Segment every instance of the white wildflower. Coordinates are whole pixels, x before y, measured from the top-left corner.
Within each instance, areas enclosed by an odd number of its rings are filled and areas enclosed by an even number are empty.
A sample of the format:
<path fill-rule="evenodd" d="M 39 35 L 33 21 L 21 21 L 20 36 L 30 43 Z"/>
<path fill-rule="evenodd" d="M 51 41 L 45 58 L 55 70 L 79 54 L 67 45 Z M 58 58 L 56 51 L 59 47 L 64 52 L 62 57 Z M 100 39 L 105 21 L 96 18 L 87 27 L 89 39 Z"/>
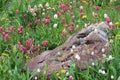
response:
<path fill-rule="evenodd" d="M 104 70 L 102 70 L 102 73 L 103 75 L 106 74 Z"/>
<path fill-rule="evenodd" d="M 84 26 L 87 27 L 87 24 L 85 22 Z"/>
<path fill-rule="evenodd" d="M 114 79 L 114 77 L 115 76 L 111 75 L 111 79 Z"/>
<path fill-rule="evenodd" d="M 94 51 L 93 52 L 92 50 L 91 55 L 94 55 Z"/>
<path fill-rule="evenodd" d="M 38 67 L 37 72 L 40 72 L 40 69 Z"/>
<path fill-rule="evenodd" d="M 54 16 L 54 19 L 57 19 L 58 17 L 58 15 L 56 13 Z"/>
<path fill-rule="evenodd" d="M 92 63 L 93 67 L 95 64 L 93 61 Z"/>
<path fill-rule="evenodd" d="M 38 5 L 39 8 L 43 8 L 43 5 L 41 4 Z"/>
<path fill-rule="evenodd" d="M 102 51 L 103 54 L 105 51 L 105 49 L 103 47 L 101 51 Z"/>
<path fill-rule="evenodd" d="M 109 61 L 113 59 L 112 55 L 108 55 L 110 56 L 106 59 Z"/>
<path fill-rule="evenodd" d="M 47 7 L 49 7 L 49 3 L 48 2 L 44 5 Z"/>
<path fill-rule="evenodd" d="M 114 24 L 112 23 L 111 21 L 109 24 L 110 26 Z"/>
<path fill-rule="evenodd" d="M 95 31 L 93 32 L 98 33 L 98 30 L 96 29 L 93 30 Z"/>
<path fill-rule="evenodd" d="M 73 49 L 70 49 L 70 52 L 73 53 Z"/>
<path fill-rule="evenodd" d="M 80 60 L 80 56 L 77 54 L 76 53 L 74 57 L 78 60 Z"/>
<path fill-rule="evenodd" d="M 75 49 L 77 47 L 74 45 L 72 45 L 72 49 Z"/>
<path fill-rule="evenodd" d="M 36 75 L 34 79 L 37 80 L 38 78 Z"/>
<path fill-rule="evenodd" d="M 58 25 L 56 22 L 53 26 L 55 28 L 57 28 L 57 24 Z"/>
<path fill-rule="evenodd" d="M 98 72 L 101 73 L 102 73 L 102 70 L 100 68 Z"/>
<path fill-rule="evenodd" d="M 105 18 L 109 17 L 108 16 L 105 12 L 104 17 Z"/>

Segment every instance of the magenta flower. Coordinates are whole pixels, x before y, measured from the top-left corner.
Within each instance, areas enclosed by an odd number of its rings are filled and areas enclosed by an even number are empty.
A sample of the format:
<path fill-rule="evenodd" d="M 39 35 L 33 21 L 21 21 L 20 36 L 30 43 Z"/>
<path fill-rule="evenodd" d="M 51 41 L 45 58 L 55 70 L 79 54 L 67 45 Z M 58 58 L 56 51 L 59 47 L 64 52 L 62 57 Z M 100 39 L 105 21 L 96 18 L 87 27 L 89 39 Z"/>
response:
<path fill-rule="evenodd" d="M 84 11 L 84 10 L 83 6 L 80 6 L 80 12 L 83 13 Z"/>
<path fill-rule="evenodd" d="M 23 14 L 25 15 L 22 17 L 26 18 L 27 16 L 27 14 Z"/>
<path fill-rule="evenodd" d="M 69 80 L 74 80 L 73 77 L 74 76 L 69 76 Z"/>
<path fill-rule="evenodd" d="M 73 29 L 73 26 L 69 26 L 68 28 L 72 33 Z"/>
<path fill-rule="evenodd" d="M 57 15 L 59 18 L 61 15 L 61 14 L 58 10 Z"/>
<path fill-rule="evenodd" d="M 29 49 L 33 44 L 33 43 L 32 39 L 28 39 L 27 41 L 26 39 L 26 45 Z"/>
<path fill-rule="evenodd" d="M 19 14 L 19 10 L 16 10 L 16 14 Z"/>
<path fill-rule="evenodd" d="M 66 19 L 64 18 L 62 18 L 62 23 L 65 24 L 66 23 Z"/>
<path fill-rule="evenodd" d="M 59 8 L 65 8 L 65 4 L 61 2 L 59 4 Z"/>
<path fill-rule="evenodd" d="M 4 30 L 4 28 L 2 27 L 0 27 L 0 32 L 3 32 Z"/>
<path fill-rule="evenodd" d="M 11 26 L 9 30 L 10 30 L 10 34 L 12 34 L 13 33 L 15 29 L 14 26 Z"/>
<path fill-rule="evenodd" d="M 45 46 L 46 46 L 50 43 L 46 40 L 44 41 L 42 41 L 42 45 Z"/>
<path fill-rule="evenodd" d="M 34 51 L 34 45 L 32 43 L 31 50 L 32 51 Z"/>
<path fill-rule="evenodd" d="M 42 20 L 45 25 L 46 23 L 46 25 L 50 23 L 50 20 L 46 18 L 43 18 Z"/>
<path fill-rule="evenodd" d="M 108 23 L 109 25 L 110 19 L 109 17 L 108 17 L 106 17 L 106 23 Z"/>
<path fill-rule="evenodd" d="M 9 39 L 9 35 L 7 34 L 5 34 L 4 38 L 7 42 Z"/>
<path fill-rule="evenodd" d="M 100 10 L 100 6 L 97 6 L 95 7 L 97 12 L 98 11 Z"/>
<path fill-rule="evenodd" d="M 30 23 L 29 26 L 32 27 L 32 23 Z"/>
<path fill-rule="evenodd" d="M 35 23 L 37 26 L 40 22 L 40 19 L 36 19 Z"/>
<path fill-rule="evenodd" d="M 5 32 L 2 32 L 2 36 L 4 39 L 5 33 Z"/>
<path fill-rule="evenodd" d="M 24 31 L 23 25 L 22 27 L 21 25 L 18 29 L 18 33 L 23 33 Z"/>

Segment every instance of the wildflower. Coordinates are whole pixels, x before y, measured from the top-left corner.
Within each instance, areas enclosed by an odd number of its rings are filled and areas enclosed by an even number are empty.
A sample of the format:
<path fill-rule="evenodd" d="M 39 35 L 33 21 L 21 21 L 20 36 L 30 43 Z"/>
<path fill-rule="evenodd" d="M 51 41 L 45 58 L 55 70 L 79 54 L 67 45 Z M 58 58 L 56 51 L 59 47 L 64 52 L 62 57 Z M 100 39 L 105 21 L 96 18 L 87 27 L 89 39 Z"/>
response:
<path fill-rule="evenodd" d="M 65 35 L 67 32 L 65 28 L 64 28 L 61 35 L 62 37 L 65 36 Z"/>
<path fill-rule="evenodd" d="M 34 6 L 34 12 L 38 11 L 37 10 L 37 6 L 35 4 Z"/>
<path fill-rule="evenodd" d="M 5 20 L 7 19 L 3 17 L 2 19 L 1 17 L 1 21 Z"/>
<path fill-rule="evenodd" d="M 46 40 L 44 41 L 42 41 L 42 45 L 45 46 L 46 46 L 50 43 Z"/>
<path fill-rule="evenodd" d="M 10 29 L 10 30 L 11 35 L 14 31 L 14 26 L 11 26 Z"/>
<path fill-rule="evenodd" d="M 76 25 L 75 31 L 78 31 L 79 27 L 80 26 Z"/>
<path fill-rule="evenodd" d="M 65 8 L 65 4 L 61 2 L 59 4 L 59 8 Z"/>
<path fill-rule="evenodd" d="M 70 26 L 68 27 L 69 31 L 73 31 L 73 26 Z"/>
<path fill-rule="evenodd" d="M 80 12 L 82 13 L 84 10 L 83 6 L 80 6 Z"/>
<path fill-rule="evenodd" d="M 70 52 L 73 53 L 73 49 L 70 49 Z"/>
<path fill-rule="evenodd" d="M 83 14 L 82 19 L 86 19 L 87 17 L 88 16 L 84 15 Z"/>
<path fill-rule="evenodd" d="M 9 54 L 5 53 L 2 53 L 2 56 L 9 58 Z"/>
<path fill-rule="evenodd" d="M 4 38 L 7 42 L 9 39 L 9 35 L 7 34 L 5 34 Z"/>
<path fill-rule="evenodd" d="M 104 70 L 100 69 L 98 72 L 104 75 L 105 74 L 106 74 Z"/>
<path fill-rule="evenodd" d="M 64 18 L 62 18 L 62 23 L 65 24 L 66 23 L 66 19 Z"/>
<path fill-rule="evenodd" d="M 57 76 L 61 75 L 57 72 L 56 75 Z"/>
<path fill-rule="evenodd" d="M 49 7 L 49 3 L 48 2 L 45 4 L 46 8 Z"/>
<path fill-rule="evenodd" d="M 116 22 L 115 25 L 119 25 L 119 22 Z"/>
<path fill-rule="evenodd" d="M 118 39 L 120 39 L 120 34 L 117 34 L 115 38 Z"/>
<path fill-rule="evenodd" d="M 61 14 L 58 10 L 57 15 L 59 18 L 61 15 Z"/>
<path fill-rule="evenodd" d="M 28 10 L 30 13 L 31 8 L 30 4 L 29 6 L 28 4 Z"/>
<path fill-rule="evenodd" d="M 94 55 L 94 51 L 93 52 L 92 50 L 91 55 Z"/>
<path fill-rule="evenodd" d="M 92 66 L 96 65 L 94 64 L 96 63 L 92 62 Z"/>
<path fill-rule="evenodd" d="M 22 27 L 21 25 L 18 29 L 18 33 L 23 33 L 24 31 L 23 25 Z"/>
<path fill-rule="evenodd" d="M 43 5 L 41 4 L 38 5 L 39 8 L 43 8 Z"/>
<path fill-rule="evenodd" d="M 115 25 L 111 22 L 109 24 L 110 28 L 114 29 Z"/>
<path fill-rule="evenodd" d="M 97 6 L 95 7 L 97 12 L 98 11 L 100 10 L 100 6 Z"/>
<path fill-rule="evenodd" d="M 40 53 L 40 44 L 38 44 L 37 48 L 38 48 L 37 52 Z"/>
<path fill-rule="evenodd" d="M 31 50 L 32 51 L 34 51 L 34 45 L 32 43 Z"/>
<path fill-rule="evenodd" d="M 0 27 L 0 32 L 4 31 L 4 28 L 2 27 Z"/>
<path fill-rule="evenodd" d="M 109 39 L 111 40 L 108 42 L 113 43 L 113 39 Z"/>
<path fill-rule="evenodd" d="M 33 39 L 30 39 L 26 40 L 26 45 L 29 49 L 31 47 L 33 43 L 32 40 Z"/>
<path fill-rule="evenodd" d="M 109 17 L 108 16 L 105 12 L 104 17 L 105 18 Z"/>
<path fill-rule="evenodd" d="M 35 23 L 37 26 L 40 22 L 40 19 L 36 19 Z"/>
<path fill-rule="evenodd" d="M 37 70 L 38 74 L 40 71 L 39 67 Z"/>
<path fill-rule="evenodd" d="M 29 26 L 32 27 L 32 23 L 30 23 Z"/>
<path fill-rule="evenodd" d="M 111 18 L 107 17 L 105 18 L 107 23 L 109 24 L 110 23 L 110 19 Z"/>
<path fill-rule="evenodd" d="M 115 76 L 111 75 L 111 79 L 114 79 L 114 77 Z"/>
<path fill-rule="evenodd" d="M 73 76 L 69 76 L 69 80 L 73 80 Z"/>
<path fill-rule="evenodd" d="M 29 56 L 26 56 L 26 59 L 29 59 Z"/>
<path fill-rule="evenodd" d="M 75 49 L 77 47 L 74 45 L 72 45 L 72 49 Z"/>
<path fill-rule="evenodd" d="M 42 16 L 45 16 L 45 13 L 43 11 Z"/>
<path fill-rule="evenodd" d="M 109 58 L 108 56 L 107 61 L 109 61 L 115 58 L 112 57 L 112 55 L 109 55 Z"/>
<path fill-rule="evenodd" d="M 115 7 L 117 11 L 118 9 L 119 11 L 120 6 L 118 5 Z"/>
<path fill-rule="evenodd" d="M 66 71 L 67 70 L 63 69 L 62 68 L 61 73 L 65 74 L 63 73 L 66 73 Z"/>
<path fill-rule="evenodd" d="M 54 16 L 54 19 L 57 19 L 58 17 L 58 15 L 56 13 Z"/>
<path fill-rule="evenodd" d="M 38 80 L 38 77 L 36 75 L 34 79 L 37 80 Z"/>
<path fill-rule="evenodd" d="M 57 28 L 58 23 L 57 25 L 57 23 L 52 26 L 55 28 Z"/>
<path fill-rule="evenodd" d="M 80 60 L 80 56 L 77 54 L 76 53 L 74 57 L 78 60 Z"/>
<path fill-rule="evenodd" d="M 46 25 L 50 23 L 50 20 L 46 18 L 43 18 L 42 20 L 45 25 L 46 23 Z"/>
<path fill-rule="evenodd" d="M 103 47 L 101 51 L 102 51 L 103 54 L 105 51 L 105 49 Z"/>
<path fill-rule="evenodd" d="M 21 51 L 25 53 L 27 53 L 27 49 L 22 45 L 18 43 L 19 49 Z"/>
<path fill-rule="evenodd" d="M 25 15 L 22 17 L 26 18 L 27 16 L 27 14 L 23 14 Z"/>
<path fill-rule="evenodd" d="M 19 10 L 16 10 L 16 14 L 19 14 Z"/>
<path fill-rule="evenodd" d="M 98 14 L 94 12 L 93 11 L 93 16 L 96 17 L 98 17 Z"/>

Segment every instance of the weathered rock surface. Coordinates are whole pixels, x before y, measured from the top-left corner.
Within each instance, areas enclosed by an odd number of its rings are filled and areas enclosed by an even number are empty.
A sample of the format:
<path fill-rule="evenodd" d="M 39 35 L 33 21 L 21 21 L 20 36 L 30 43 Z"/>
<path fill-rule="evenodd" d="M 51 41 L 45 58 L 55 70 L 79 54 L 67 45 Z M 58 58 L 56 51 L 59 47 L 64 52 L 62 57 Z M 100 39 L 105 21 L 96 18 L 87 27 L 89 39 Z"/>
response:
<path fill-rule="evenodd" d="M 92 63 L 93 62 L 98 61 L 98 62 L 102 60 L 103 56 L 103 54 L 105 54 L 107 55 L 110 50 L 109 39 L 109 27 L 106 23 L 102 22 L 101 23 L 95 24 L 83 29 L 79 32 L 74 34 L 68 38 L 66 42 L 62 45 L 52 50 L 48 51 L 46 51 L 42 53 L 28 62 L 27 65 L 29 68 L 31 72 L 35 69 L 39 69 L 44 72 L 45 70 L 45 66 L 48 65 L 48 73 L 49 75 L 55 71 L 59 71 L 61 68 L 68 69 L 72 63 L 76 63 L 77 68 L 86 69 L 88 63 Z"/>

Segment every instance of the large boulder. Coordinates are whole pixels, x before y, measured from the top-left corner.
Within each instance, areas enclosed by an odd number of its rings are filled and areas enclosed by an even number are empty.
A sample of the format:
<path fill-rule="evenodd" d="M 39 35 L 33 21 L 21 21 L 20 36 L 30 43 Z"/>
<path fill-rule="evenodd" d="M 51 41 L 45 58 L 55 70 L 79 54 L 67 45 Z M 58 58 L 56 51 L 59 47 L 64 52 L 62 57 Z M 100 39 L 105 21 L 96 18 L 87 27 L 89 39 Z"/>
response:
<path fill-rule="evenodd" d="M 56 48 L 52 50 L 49 50 L 44 52 L 32 59 L 27 63 L 27 65 L 31 72 L 35 69 L 39 69 L 43 72 L 44 72 L 46 68 L 45 66 L 47 65 L 48 75 L 52 74 L 53 72 L 60 71 L 61 68 L 68 69 L 72 63 L 76 63 L 76 67 L 79 69 L 86 69 L 86 68 L 89 63 L 96 62 L 101 62 L 103 55 L 107 55 L 110 50 L 109 39 L 109 27 L 105 22 L 101 22 L 87 27 L 82 29 L 82 30 L 77 33 L 74 34 L 69 37 L 63 45 L 59 46 Z"/>

